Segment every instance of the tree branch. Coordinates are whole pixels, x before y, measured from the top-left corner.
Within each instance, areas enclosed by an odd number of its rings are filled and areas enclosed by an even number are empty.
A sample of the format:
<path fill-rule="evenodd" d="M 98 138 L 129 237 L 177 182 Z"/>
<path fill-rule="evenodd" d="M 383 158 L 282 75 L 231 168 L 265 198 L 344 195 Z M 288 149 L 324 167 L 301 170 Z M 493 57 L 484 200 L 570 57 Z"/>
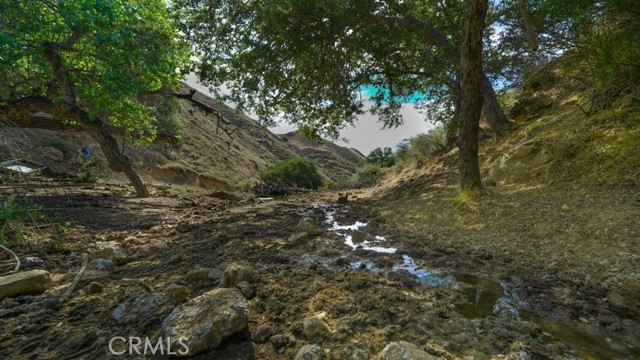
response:
<path fill-rule="evenodd" d="M 71 121 L 81 121 L 80 113 L 74 110 L 73 106 L 63 103 L 56 103 L 46 98 L 39 96 L 28 96 L 4 106 L 0 107 L 0 116 L 9 120 L 7 125 L 14 125 L 21 128 L 39 129 L 56 131 L 77 132 L 86 131 L 82 127 L 71 123 Z M 178 140 L 175 135 L 164 133 L 157 133 L 154 143 L 158 143 L 167 144 L 171 146 L 177 146 Z M 109 124 L 104 124 L 107 131 L 113 135 L 124 136 L 125 132 L 122 128 L 116 127 Z M 149 134 L 144 134 L 141 136 L 146 136 Z"/>

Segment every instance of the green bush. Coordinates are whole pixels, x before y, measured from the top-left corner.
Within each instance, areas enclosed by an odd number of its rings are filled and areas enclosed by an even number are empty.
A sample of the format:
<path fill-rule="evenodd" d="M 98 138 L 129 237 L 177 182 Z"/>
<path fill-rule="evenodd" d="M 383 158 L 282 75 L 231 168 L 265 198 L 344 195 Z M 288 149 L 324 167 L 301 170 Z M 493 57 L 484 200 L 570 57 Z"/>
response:
<path fill-rule="evenodd" d="M 427 161 L 435 155 L 445 152 L 447 148 L 447 134 L 445 126 L 438 126 L 432 129 L 431 129 L 425 134 L 421 134 L 403 141 L 396 145 L 396 150 L 395 157 L 398 162 L 403 163 L 408 163 L 412 162 L 417 163 Z"/>
<path fill-rule="evenodd" d="M 359 166 L 356 173 L 356 184 L 363 185 L 367 185 L 369 186 L 377 184 L 380 180 L 381 176 L 381 166 L 377 164 L 373 164 L 368 162 Z"/>
<path fill-rule="evenodd" d="M 382 148 L 378 147 L 369 154 L 366 159 L 367 163 L 379 166 L 380 167 L 389 167 L 394 165 L 395 161 L 393 155 L 392 149 L 388 147 Z"/>
<path fill-rule="evenodd" d="M 261 171 L 260 175 L 263 181 L 269 183 L 273 183 L 296 187 L 316 190 L 322 186 L 322 179 L 318 172 L 314 163 L 308 160 L 301 158 L 294 158 L 281 161 Z"/>

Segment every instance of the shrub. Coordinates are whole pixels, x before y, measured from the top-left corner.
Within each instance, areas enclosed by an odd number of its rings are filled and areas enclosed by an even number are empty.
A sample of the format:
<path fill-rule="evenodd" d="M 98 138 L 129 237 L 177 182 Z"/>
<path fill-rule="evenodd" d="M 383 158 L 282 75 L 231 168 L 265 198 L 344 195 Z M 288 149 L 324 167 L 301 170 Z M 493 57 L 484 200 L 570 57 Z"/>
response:
<path fill-rule="evenodd" d="M 419 163 L 420 162 L 427 161 L 435 155 L 443 153 L 447 150 L 447 132 L 445 126 L 438 126 L 432 129 L 431 129 L 425 134 L 421 134 L 403 141 L 396 145 L 396 151 L 395 156 L 398 162 L 406 163 L 411 162 Z"/>
<path fill-rule="evenodd" d="M 358 167 L 356 174 L 357 180 L 356 178 L 356 183 L 362 185 L 373 185 L 377 184 L 380 180 L 381 176 L 381 166 L 376 164 L 369 163 L 365 163 Z"/>
<path fill-rule="evenodd" d="M 301 188 L 317 190 L 322 184 L 322 179 L 318 172 L 314 163 L 306 159 L 300 158 L 294 158 L 281 161 L 272 166 L 268 167 L 259 173 L 264 182 L 279 184 Z"/>
<path fill-rule="evenodd" d="M 392 149 L 388 147 L 382 148 L 378 147 L 369 154 L 366 159 L 367 163 L 381 167 L 389 167 L 394 165 L 395 161 L 393 155 Z"/>

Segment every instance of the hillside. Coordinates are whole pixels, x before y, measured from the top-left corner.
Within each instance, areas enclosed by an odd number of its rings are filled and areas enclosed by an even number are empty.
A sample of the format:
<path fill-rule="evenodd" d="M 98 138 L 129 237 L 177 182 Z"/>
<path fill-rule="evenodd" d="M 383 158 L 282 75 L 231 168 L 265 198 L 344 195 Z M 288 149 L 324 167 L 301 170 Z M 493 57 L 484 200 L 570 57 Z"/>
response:
<path fill-rule="evenodd" d="M 177 184 L 197 185 L 208 188 L 215 187 L 247 188 L 259 181 L 259 171 L 266 166 L 282 160 L 298 156 L 306 157 L 315 162 L 321 174 L 328 179 L 332 180 L 352 174 L 363 157 L 350 150 L 325 141 L 325 145 L 313 153 L 309 153 L 307 144 L 303 142 L 288 142 L 247 116 L 223 104 L 218 104 L 211 98 L 197 91 L 194 99 L 212 108 L 218 108 L 223 119 L 220 123 L 213 114 L 208 114 L 201 108 L 189 101 L 181 99 L 177 115 L 184 126 L 183 139 L 177 148 L 172 148 L 166 145 L 153 145 L 132 154 L 142 171 L 157 180 Z M 183 93 L 192 89 L 183 83 Z"/>
<path fill-rule="evenodd" d="M 164 144 L 153 144 L 140 148 L 133 148 L 126 143 L 126 150 L 136 167 L 147 180 L 169 184 L 191 186 L 214 189 L 246 189 L 260 181 L 259 170 L 280 160 L 301 156 L 306 157 L 315 162 L 322 176 L 329 180 L 335 180 L 353 174 L 357 165 L 364 157 L 359 153 L 324 140 L 322 146 L 317 146 L 301 138 L 288 142 L 289 137 L 276 135 L 247 116 L 223 104 L 219 104 L 204 94 L 197 91 L 193 99 L 211 108 L 218 109 L 222 117 L 220 121 L 211 113 L 192 101 L 180 99 L 176 114 L 183 127 L 181 139 L 176 146 Z M 82 147 L 87 144 L 92 153 L 102 158 L 101 149 L 87 134 L 56 132 L 45 130 L 25 130 L 29 141 L 21 146 L 24 150 L 11 155 L 8 150 L 9 142 L 4 145 L 7 160 L 13 157 L 34 157 L 36 161 L 44 163 L 57 172 L 73 171 L 73 163 Z M 4 128 L 8 140 L 21 138 L 14 131 Z M 192 89 L 184 83 L 182 93 L 187 93 Z M 125 178 L 105 171 L 106 176 Z M 42 152 L 32 149 L 42 147 Z"/>

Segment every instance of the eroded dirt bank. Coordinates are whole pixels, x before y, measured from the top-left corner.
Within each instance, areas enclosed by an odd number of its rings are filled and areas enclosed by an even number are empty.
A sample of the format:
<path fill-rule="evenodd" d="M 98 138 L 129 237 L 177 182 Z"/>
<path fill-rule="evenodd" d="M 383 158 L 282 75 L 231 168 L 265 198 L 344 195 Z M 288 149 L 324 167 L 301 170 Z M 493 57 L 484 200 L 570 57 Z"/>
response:
<path fill-rule="evenodd" d="M 544 358 L 631 359 L 638 356 L 638 287 L 637 220 L 640 210 L 630 189 L 584 197 L 580 190 L 555 188 L 555 196 L 543 188 L 519 192 L 517 204 L 513 190 L 495 188 L 487 199 L 464 209 L 450 202 L 447 186 L 407 180 L 406 198 L 374 189 L 352 195 L 348 204 L 337 204 L 337 194 L 256 203 L 241 196 L 226 194 L 168 197 L 160 194 L 148 199 L 126 198 L 125 189 L 112 186 L 81 190 L 83 194 L 71 195 L 78 208 L 73 214 L 76 225 L 65 236 L 43 243 L 29 243 L 17 251 L 20 257 L 37 256 L 44 261 L 40 266 L 54 275 L 54 287 L 42 295 L 3 299 L 0 303 L 0 358 L 98 359 L 111 357 L 107 344 L 113 336 L 161 337 L 162 321 L 176 305 L 167 304 L 123 319 L 113 315 L 118 306 L 146 290 L 121 278 L 142 280 L 160 294 L 170 284 L 185 285 L 191 299 L 220 286 L 222 273 L 228 264 L 240 261 L 252 266 L 261 276 L 258 285 L 242 291 L 248 295 L 249 329 L 226 340 L 220 348 L 195 356 L 202 359 L 289 359 L 305 344 L 319 344 L 328 359 L 371 359 L 391 341 L 406 340 L 442 359 Z M 52 298 L 60 298 L 80 267 L 80 252 L 99 258 L 107 251 L 118 250 L 126 257 L 111 269 L 91 272 L 79 284 L 80 291 L 58 306 Z M 321 313 L 330 332 L 313 334 L 305 331 L 304 319 Z M 304 218 L 320 233 L 299 227 Z M 309 236 L 295 236 L 305 229 Z"/>

